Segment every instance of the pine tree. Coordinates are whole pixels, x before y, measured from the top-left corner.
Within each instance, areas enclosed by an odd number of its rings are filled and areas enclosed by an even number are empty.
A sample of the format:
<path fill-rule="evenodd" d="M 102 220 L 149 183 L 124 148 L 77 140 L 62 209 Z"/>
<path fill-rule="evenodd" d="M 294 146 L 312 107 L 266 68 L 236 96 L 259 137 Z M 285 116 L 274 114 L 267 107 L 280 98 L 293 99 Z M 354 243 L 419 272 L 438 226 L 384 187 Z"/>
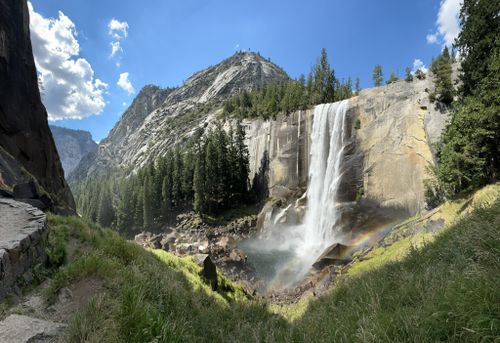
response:
<path fill-rule="evenodd" d="M 152 203 L 152 199 L 151 195 L 152 191 L 151 189 L 152 187 L 150 175 L 146 175 L 145 180 L 144 178 L 143 197 L 143 227 L 146 228 L 150 227 L 153 222 Z"/>
<path fill-rule="evenodd" d="M 109 188 L 104 188 L 100 194 L 99 204 L 98 208 L 97 223 L 103 227 L 111 227 L 115 216 L 114 211 L 112 204 L 111 194 L 110 193 Z"/>
<path fill-rule="evenodd" d="M 203 213 L 206 209 L 206 204 L 205 187 L 206 189 L 205 180 L 206 180 L 205 173 L 205 150 L 200 138 L 197 144 L 196 151 L 196 156 L 197 156 L 195 164 L 193 179 L 194 202 L 193 205 L 195 211 L 199 213 Z"/>
<path fill-rule="evenodd" d="M 410 67 L 407 67 L 405 70 L 405 81 L 410 82 L 414 81 L 413 80 L 413 76 L 412 71 Z"/>
<path fill-rule="evenodd" d="M 391 84 L 399 80 L 398 79 L 398 78 L 395 72 L 393 71 L 392 71 L 389 78 L 386 83 L 389 84 Z"/>
<path fill-rule="evenodd" d="M 454 93 L 454 89 L 451 76 L 452 72 L 451 58 L 450 57 L 448 47 L 444 47 L 442 54 L 438 58 L 434 60 L 431 66 L 431 70 L 434 75 L 435 79 L 435 91 L 432 97 L 444 103 L 449 104 L 453 101 Z"/>
<path fill-rule="evenodd" d="M 121 199 L 118 206 L 117 211 L 117 226 L 118 230 L 124 232 L 133 227 L 134 223 L 134 204 L 133 189 L 127 179 L 123 183 L 121 191 Z"/>
<path fill-rule="evenodd" d="M 460 52 L 462 75 L 460 76 L 462 84 L 459 90 L 459 99 L 453 106 L 451 120 L 444 132 L 438 151 L 439 164 L 436 173 L 440 188 L 444 190 L 446 197 L 451 197 L 472 191 L 488 183 L 497 182 L 500 174 L 500 42 L 500 22 L 498 18 L 499 9 L 498 1 L 490 0 L 464 0 L 461 10 L 460 20 L 462 29 L 456 41 L 456 45 Z M 443 54 L 446 58 L 446 50 Z"/>
<path fill-rule="evenodd" d="M 359 95 L 359 94 L 361 90 L 360 83 L 360 79 L 361 78 L 357 77 L 355 83 L 355 94 L 358 95 Z"/>
<path fill-rule="evenodd" d="M 381 86 L 383 81 L 383 77 L 382 66 L 379 64 L 377 64 L 374 68 L 373 72 L 373 76 L 374 86 L 376 87 Z"/>
<path fill-rule="evenodd" d="M 237 194 L 237 198 L 240 202 L 245 200 L 245 195 L 247 194 L 249 182 L 248 177 L 250 169 L 249 168 L 249 154 L 248 149 L 245 143 L 245 131 L 243 125 L 239 121 L 236 126 L 235 143 L 236 156 L 234 169 L 236 169 L 236 184 L 235 191 Z"/>

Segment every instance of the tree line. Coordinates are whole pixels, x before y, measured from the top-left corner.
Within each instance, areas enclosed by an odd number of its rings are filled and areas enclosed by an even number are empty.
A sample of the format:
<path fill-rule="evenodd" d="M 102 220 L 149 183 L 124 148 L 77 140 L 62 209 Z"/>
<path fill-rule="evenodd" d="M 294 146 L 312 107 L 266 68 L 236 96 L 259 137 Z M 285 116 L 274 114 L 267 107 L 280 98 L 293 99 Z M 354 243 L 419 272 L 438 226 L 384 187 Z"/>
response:
<path fill-rule="evenodd" d="M 218 122 L 213 129 L 199 129 L 184 147 L 178 146 L 168 151 L 165 156 L 127 177 L 116 172 L 98 176 L 73 186 L 79 212 L 87 219 L 96 222 L 105 227 L 112 227 L 124 233 L 135 231 L 173 220 L 179 212 L 192 209 L 201 214 L 216 214 L 226 210 L 255 200 L 249 181 L 249 161 L 248 150 L 245 144 L 245 130 L 241 123 L 229 124 L 229 128 L 225 130 L 222 123 Z"/>
<path fill-rule="evenodd" d="M 264 85 L 258 89 L 251 91 L 244 90 L 238 94 L 225 101 L 223 105 L 223 112 L 225 116 L 235 116 L 241 118 L 252 118 L 261 117 L 265 119 L 274 118 L 279 114 L 287 114 L 297 110 L 304 110 L 316 104 L 334 102 L 349 98 L 360 92 L 360 82 L 359 78 L 356 79 L 353 90 L 353 83 L 350 77 L 346 80 L 336 78 L 334 69 L 330 66 L 326 50 L 322 49 L 320 57 L 308 75 L 307 80 L 303 74 L 296 80 L 290 80 L 279 82 L 272 82 Z"/>
<path fill-rule="evenodd" d="M 436 89 L 436 98 L 442 101 L 451 102 L 451 120 L 444 131 L 438 149 L 438 163 L 427 186 L 427 195 L 430 201 L 434 205 L 447 198 L 452 198 L 466 194 L 489 183 L 497 182 L 500 174 L 500 21 L 497 16 L 500 11 L 500 2 L 493 0 L 464 0 L 460 14 L 461 31 L 454 45 L 458 49 L 460 61 L 459 86 L 456 95 L 450 86 L 451 82 L 449 76 L 451 72 L 448 61 L 450 57 L 447 48 L 433 64 L 437 74 Z M 455 94 L 457 99 L 453 102 Z"/>

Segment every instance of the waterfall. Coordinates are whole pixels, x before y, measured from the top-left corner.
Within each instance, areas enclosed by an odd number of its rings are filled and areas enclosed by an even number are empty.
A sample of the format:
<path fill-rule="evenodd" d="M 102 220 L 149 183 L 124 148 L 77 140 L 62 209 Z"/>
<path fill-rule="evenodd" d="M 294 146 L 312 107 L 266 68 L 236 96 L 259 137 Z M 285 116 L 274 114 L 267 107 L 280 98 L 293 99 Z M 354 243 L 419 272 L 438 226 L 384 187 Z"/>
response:
<path fill-rule="evenodd" d="M 309 182 L 307 194 L 307 209 L 303 225 L 303 241 L 302 253 L 318 257 L 325 248 L 334 243 L 335 227 L 339 218 L 337 207 L 337 194 L 342 175 L 341 163 L 346 144 L 345 124 L 349 101 L 345 100 L 340 102 L 315 106 L 311 142 L 311 156 L 309 168 Z"/>
<path fill-rule="evenodd" d="M 285 208 L 278 211 L 269 210 L 265 215 L 263 227 L 263 239 L 251 240 L 241 243 L 240 247 L 245 250 L 256 267 L 262 271 L 262 276 L 269 282 L 268 289 L 283 288 L 292 286 L 304 278 L 310 270 L 312 265 L 327 247 L 336 242 L 336 234 L 340 218 L 338 196 L 338 191 L 342 177 L 343 167 L 342 163 L 344 151 L 349 140 L 349 136 L 345 129 L 347 111 L 349 107 L 349 100 L 315 106 L 311 137 L 308 189 L 306 194 L 307 198 L 307 206 L 301 223 L 292 223 L 285 219 L 293 215 L 300 206 L 298 200 L 296 206 L 290 204 Z"/>

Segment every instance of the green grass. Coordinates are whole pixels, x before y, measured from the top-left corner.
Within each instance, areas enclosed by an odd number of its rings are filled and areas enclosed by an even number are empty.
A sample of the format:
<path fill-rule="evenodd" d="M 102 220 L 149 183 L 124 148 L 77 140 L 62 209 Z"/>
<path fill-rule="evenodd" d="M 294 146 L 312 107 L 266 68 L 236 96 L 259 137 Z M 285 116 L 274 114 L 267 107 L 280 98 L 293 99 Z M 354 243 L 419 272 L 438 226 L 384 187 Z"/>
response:
<path fill-rule="evenodd" d="M 463 216 L 431 242 L 424 243 L 417 249 L 409 248 L 409 252 L 403 258 L 352 276 L 339 277 L 328 294 L 284 308 L 271 306 L 260 300 L 248 300 L 239 287 L 228 281 L 224 290 L 215 293 L 198 275 L 199 267 L 191 260 L 178 258 L 166 252 L 148 251 L 125 241 L 112 232 L 90 226 L 75 218 L 50 217 L 51 227 L 71 226 L 70 236 L 92 244 L 92 250 L 59 269 L 51 281 L 47 293 L 53 295 L 62 287 L 84 277 L 97 277 L 103 281 L 106 292 L 96 296 L 76 314 L 70 323 L 67 340 L 71 342 L 357 342 L 492 342 L 500 338 L 500 289 L 499 285 L 500 265 L 500 201 L 496 200 Z"/>

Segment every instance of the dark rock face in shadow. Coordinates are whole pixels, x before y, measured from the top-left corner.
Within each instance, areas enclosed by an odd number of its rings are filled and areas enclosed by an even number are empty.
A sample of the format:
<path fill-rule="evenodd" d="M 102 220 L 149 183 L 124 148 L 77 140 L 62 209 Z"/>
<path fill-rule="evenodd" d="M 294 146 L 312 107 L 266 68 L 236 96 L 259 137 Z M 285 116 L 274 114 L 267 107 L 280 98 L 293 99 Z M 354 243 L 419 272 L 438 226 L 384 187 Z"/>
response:
<path fill-rule="evenodd" d="M 1 0 L 0 5 L 0 146 L 3 150 L 0 154 L 0 158 L 4 160 L 5 164 L 10 164 L 8 155 L 19 163 L 31 176 L 25 175 L 17 178 L 26 182 L 32 175 L 38 183 L 50 196 L 54 204 L 52 210 L 63 213 L 74 213 L 75 209 L 74 199 L 66 182 L 60 160 L 47 121 L 47 113 L 41 101 L 38 87 L 35 64 L 32 52 L 29 27 L 29 16 L 26 1 L 22 0 Z M 1 169 L 0 173 L 6 174 L 13 171 L 16 167 Z M 15 180 L 16 176 L 11 175 L 3 181 Z M 6 184 L 8 188 L 14 184 Z"/>

